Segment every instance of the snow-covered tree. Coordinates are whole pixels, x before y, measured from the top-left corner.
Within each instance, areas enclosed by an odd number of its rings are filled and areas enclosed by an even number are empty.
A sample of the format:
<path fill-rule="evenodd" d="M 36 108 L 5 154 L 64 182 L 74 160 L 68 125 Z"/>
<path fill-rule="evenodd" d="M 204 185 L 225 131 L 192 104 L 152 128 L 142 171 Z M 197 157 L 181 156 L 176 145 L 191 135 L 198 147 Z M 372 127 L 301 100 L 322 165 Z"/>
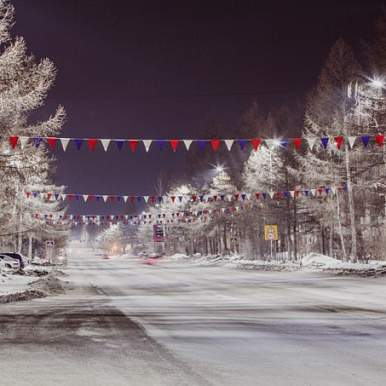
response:
<path fill-rule="evenodd" d="M 32 54 L 28 53 L 25 41 L 21 36 L 11 41 L 10 31 L 14 17 L 14 7 L 6 0 L 0 0 L 0 134 L 1 138 L 0 147 L 0 168 L 2 175 L 2 180 L 0 184 L 0 194 L 4 198 L 1 203 L 0 230 L 0 235 L 18 235 L 19 239 L 26 236 L 32 229 L 24 229 L 20 216 L 27 210 L 21 198 L 25 192 L 31 190 L 31 186 L 38 187 L 42 192 L 45 186 L 51 184 L 50 170 L 52 161 L 45 146 L 41 144 L 41 138 L 58 134 L 64 122 L 65 116 L 64 110 L 60 105 L 53 115 L 44 121 L 33 123 L 29 121 L 30 113 L 43 105 L 47 93 L 52 86 L 56 75 L 56 70 L 52 62 L 46 58 L 37 62 Z M 15 142 L 11 145 L 10 137 L 14 137 Z M 19 242 L 19 250 L 22 242 Z"/>

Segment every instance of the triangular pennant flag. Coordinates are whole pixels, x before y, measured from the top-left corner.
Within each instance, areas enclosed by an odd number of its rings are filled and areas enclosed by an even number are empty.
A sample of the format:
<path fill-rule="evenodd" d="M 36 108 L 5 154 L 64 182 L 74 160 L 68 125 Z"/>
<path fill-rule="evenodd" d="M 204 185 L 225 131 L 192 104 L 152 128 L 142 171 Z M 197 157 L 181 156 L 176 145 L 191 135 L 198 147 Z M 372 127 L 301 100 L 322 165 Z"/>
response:
<path fill-rule="evenodd" d="M 305 189 L 304 194 L 307 198 L 309 196 L 309 192 L 310 191 L 306 190 Z"/>
<path fill-rule="evenodd" d="M 170 143 L 174 152 L 175 152 L 178 146 L 180 140 L 170 140 Z"/>
<path fill-rule="evenodd" d="M 240 149 L 243 150 L 246 144 L 246 140 L 244 139 L 239 139 L 238 142 Z"/>
<path fill-rule="evenodd" d="M 320 196 L 322 194 L 323 190 L 322 188 L 318 188 L 317 190 Z"/>
<path fill-rule="evenodd" d="M 35 137 L 33 138 L 35 147 L 38 148 L 40 145 L 42 141 L 42 138 L 40 137 Z"/>
<path fill-rule="evenodd" d="M 217 139 L 212 139 L 211 141 L 212 147 L 215 152 L 217 151 L 220 144 L 221 140 Z"/>
<path fill-rule="evenodd" d="M 68 194 L 63 194 L 62 193 L 61 198 L 63 201 L 66 199 L 67 195 Z"/>
<path fill-rule="evenodd" d="M 162 151 L 163 148 L 165 143 L 165 140 L 156 140 L 157 145 L 160 151 Z"/>
<path fill-rule="evenodd" d="M 275 147 L 276 143 L 276 141 L 272 139 L 265 139 L 265 142 L 268 149 L 273 149 Z"/>
<path fill-rule="evenodd" d="M 115 195 L 110 195 L 109 197 L 111 202 L 114 202 L 116 197 Z"/>
<path fill-rule="evenodd" d="M 206 144 L 206 140 L 198 140 L 198 143 L 200 150 L 204 150 Z"/>
<path fill-rule="evenodd" d="M 91 151 L 93 151 L 97 142 L 97 139 L 88 139 L 89 146 Z"/>
<path fill-rule="evenodd" d="M 71 201 L 72 201 L 74 195 L 72 194 L 68 194 L 68 200 Z"/>
<path fill-rule="evenodd" d="M 234 197 L 235 201 L 238 201 L 239 197 L 239 194 L 234 194 Z"/>
<path fill-rule="evenodd" d="M 310 189 L 312 195 L 315 196 L 316 194 L 316 189 Z"/>
<path fill-rule="evenodd" d="M 185 145 L 187 150 L 189 150 L 191 145 L 193 141 L 194 140 L 184 139 L 183 141 Z"/>
<path fill-rule="evenodd" d="M 29 198 L 31 194 L 31 192 L 26 192 L 27 199 L 28 198 Z"/>
<path fill-rule="evenodd" d="M 84 201 L 86 202 L 88 198 L 88 195 L 83 195 Z"/>
<path fill-rule="evenodd" d="M 47 193 L 47 200 L 49 201 L 52 195 L 51 193 Z"/>
<path fill-rule="evenodd" d="M 82 145 L 84 140 L 82 139 L 75 139 L 75 142 L 77 150 L 79 151 Z"/>
<path fill-rule="evenodd" d="M 276 198 L 280 199 L 281 195 L 281 192 L 276 192 L 275 196 L 276 194 Z"/>
<path fill-rule="evenodd" d="M 316 138 L 306 138 L 307 141 L 310 148 L 310 150 L 312 150 L 316 140 Z"/>
<path fill-rule="evenodd" d="M 257 199 L 261 198 L 260 197 L 260 193 L 255 193 L 256 200 Z"/>
<path fill-rule="evenodd" d="M 56 192 L 54 195 L 56 202 L 58 200 L 59 196 L 58 192 L 57 194 Z"/>
<path fill-rule="evenodd" d="M 322 137 L 321 140 L 322 144 L 324 149 L 326 150 L 329 140 L 329 137 Z"/>
<path fill-rule="evenodd" d="M 251 142 L 254 148 L 254 150 L 257 150 L 259 148 L 261 141 L 260 139 L 252 139 Z"/>
<path fill-rule="evenodd" d="M 377 142 L 379 147 L 382 147 L 384 140 L 384 135 L 379 135 L 375 136 L 375 138 Z"/>
<path fill-rule="evenodd" d="M 58 138 L 51 137 L 47 137 L 46 139 L 51 149 L 53 149 L 56 141 L 57 139 Z"/>
<path fill-rule="evenodd" d="M 61 143 L 62 145 L 63 151 L 66 151 L 66 149 L 70 140 L 69 138 L 60 138 Z"/>
<path fill-rule="evenodd" d="M 332 187 L 331 190 L 331 191 L 335 196 L 336 194 L 336 187 Z"/>
<path fill-rule="evenodd" d="M 295 191 L 289 191 L 289 192 L 292 198 L 293 196 L 294 198 Z"/>
<path fill-rule="evenodd" d="M 133 152 L 135 151 L 138 144 L 138 140 L 128 140 L 130 146 Z"/>
<path fill-rule="evenodd" d="M 145 147 L 146 152 L 148 152 L 152 143 L 152 140 L 143 140 L 143 143 Z"/>
<path fill-rule="evenodd" d="M 267 193 L 263 192 L 265 193 L 262 193 L 263 198 L 266 199 L 267 195 Z"/>
<path fill-rule="evenodd" d="M 100 140 L 105 151 L 107 151 L 109 145 L 111 140 L 109 139 L 102 139 Z"/>
<path fill-rule="evenodd" d="M 174 204 L 175 201 L 176 196 L 175 198 L 175 196 L 171 196 L 171 199 Z"/>
<path fill-rule="evenodd" d="M 280 145 L 284 151 L 286 148 L 288 143 L 288 139 L 283 139 L 280 141 Z"/>
<path fill-rule="evenodd" d="M 367 148 L 368 144 L 370 140 L 370 136 L 362 136 L 361 139 L 362 137 L 362 141 L 365 148 Z"/>
<path fill-rule="evenodd" d="M 298 150 L 300 146 L 302 139 L 303 138 L 293 138 L 292 140 L 294 144 L 296 150 Z"/>
<path fill-rule="evenodd" d="M 124 142 L 125 141 L 121 140 L 116 139 L 115 141 L 117 145 L 119 151 L 121 151 L 123 146 Z"/>
<path fill-rule="evenodd" d="M 298 197 L 300 193 L 300 191 L 299 190 L 295 190 L 295 196 Z"/>
<path fill-rule="evenodd" d="M 350 149 L 352 149 L 354 145 L 355 141 L 357 137 L 353 136 L 355 137 L 352 136 L 347 138 L 350 146 Z"/>
<path fill-rule="evenodd" d="M 19 137 L 19 141 L 21 146 L 21 149 L 24 149 L 25 146 L 29 140 L 29 137 Z"/>
<path fill-rule="evenodd" d="M 330 191 L 330 187 L 329 189 L 328 187 L 324 189 L 325 193 L 328 195 Z"/>
<path fill-rule="evenodd" d="M 269 194 L 271 198 L 272 200 L 274 196 L 274 192 L 269 192 Z"/>
<path fill-rule="evenodd" d="M 10 139 L 10 143 L 13 150 L 16 146 L 18 142 L 19 138 L 20 137 L 15 136 L 11 136 Z"/>
<path fill-rule="evenodd" d="M 145 202 L 148 203 L 149 197 L 150 196 L 143 196 Z"/>
<path fill-rule="evenodd" d="M 289 192 L 288 191 L 284 191 L 283 194 L 285 198 L 288 198 Z"/>
<path fill-rule="evenodd" d="M 102 195 L 102 197 L 105 203 L 107 201 L 108 197 L 108 195 Z"/>
<path fill-rule="evenodd" d="M 234 140 L 232 139 L 225 139 L 224 141 L 227 147 L 228 151 L 230 151 L 234 142 Z"/>
<path fill-rule="evenodd" d="M 334 137 L 335 142 L 338 149 L 340 149 L 342 145 L 343 141 L 343 137 Z"/>

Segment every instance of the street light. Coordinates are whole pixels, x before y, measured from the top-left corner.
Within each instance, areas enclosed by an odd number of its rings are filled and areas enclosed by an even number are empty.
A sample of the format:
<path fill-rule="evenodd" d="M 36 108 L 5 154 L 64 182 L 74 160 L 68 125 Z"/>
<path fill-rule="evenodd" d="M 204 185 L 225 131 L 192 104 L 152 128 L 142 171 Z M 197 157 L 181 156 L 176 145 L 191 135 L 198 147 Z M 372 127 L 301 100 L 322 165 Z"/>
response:
<path fill-rule="evenodd" d="M 370 85 L 375 88 L 378 89 L 384 89 L 385 87 L 386 86 L 384 77 L 375 76 L 371 79 L 370 80 Z"/>

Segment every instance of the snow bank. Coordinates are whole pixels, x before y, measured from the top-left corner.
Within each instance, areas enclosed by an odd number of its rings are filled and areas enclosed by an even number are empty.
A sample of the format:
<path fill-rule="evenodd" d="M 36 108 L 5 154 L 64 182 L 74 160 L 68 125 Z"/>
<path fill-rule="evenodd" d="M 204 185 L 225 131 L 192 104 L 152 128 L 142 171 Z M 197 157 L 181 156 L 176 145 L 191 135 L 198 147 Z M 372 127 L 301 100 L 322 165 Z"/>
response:
<path fill-rule="evenodd" d="M 168 257 L 171 259 L 175 259 L 176 260 L 183 259 L 187 259 L 190 257 L 186 255 L 181 253 L 177 253 Z"/>
<path fill-rule="evenodd" d="M 49 271 L 45 269 L 32 267 L 26 267 L 26 270 L 7 270 L 1 269 L 0 274 L 0 304 L 5 303 L 24 300 L 29 300 L 44 297 L 49 295 L 63 293 L 64 291 L 60 280 L 55 276 L 63 276 L 64 274 L 60 271 L 53 269 Z M 41 277 L 37 281 L 36 277 Z"/>
<path fill-rule="evenodd" d="M 313 253 L 311 253 L 311 254 L 301 259 L 301 265 L 306 267 L 309 266 L 334 266 L 342 262 L 338 260 L 324 255 Z"/>

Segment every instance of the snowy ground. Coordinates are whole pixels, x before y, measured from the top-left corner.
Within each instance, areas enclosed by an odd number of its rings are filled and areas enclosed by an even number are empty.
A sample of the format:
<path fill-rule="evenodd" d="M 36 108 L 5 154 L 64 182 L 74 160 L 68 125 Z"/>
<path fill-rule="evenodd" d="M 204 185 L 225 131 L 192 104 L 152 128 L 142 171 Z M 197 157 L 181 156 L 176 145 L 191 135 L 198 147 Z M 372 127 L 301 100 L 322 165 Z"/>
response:
<path fill-rule="evenodd" d="M 182 254 L 177 254 L 163 258 L 165 260 L 193 261 L 195 264 L 205 266 L 220 266 L 241 269 L 269 271 L 288 271 L 323 272 L 327 274 L 355 276 L 372 276 L 377 277 L 386 275 L 386 261 L 371 261 L 367 264 L 345 262 L 322 255 L 313 253 L 298 261 L 279 261 L 245 260 L 241 256 L 236 254 L 229 256 L 210 255 L 204 256 L 197 254 L 192 257 Z M 57 266 L 33 266 L 29 265 L 23 270 L 16 271 L 11 269 L 4 268 L 0 268 L 0 304 L 20 300 L 26 300 L 43 297 L 62 292 L 60 279 L 56 278 L 64 275 Z M 130 255 L 111 256 L 111 260 L 132 258 L 131 254 Z"/>
<path fill-rule="evenodd" d="M 60 280 L 56 277 L 65 275 L 55 267 L 57 266 L 46 266 L 42 267 L 38 266 L 28 266 L 23 270 L 16 270 L 4 268 L 0 268 L 0 303 L 5 303 L 22 300 L 27 300 L 44 297 L 49 295 L 61 293 L 63 291 Z"/>

